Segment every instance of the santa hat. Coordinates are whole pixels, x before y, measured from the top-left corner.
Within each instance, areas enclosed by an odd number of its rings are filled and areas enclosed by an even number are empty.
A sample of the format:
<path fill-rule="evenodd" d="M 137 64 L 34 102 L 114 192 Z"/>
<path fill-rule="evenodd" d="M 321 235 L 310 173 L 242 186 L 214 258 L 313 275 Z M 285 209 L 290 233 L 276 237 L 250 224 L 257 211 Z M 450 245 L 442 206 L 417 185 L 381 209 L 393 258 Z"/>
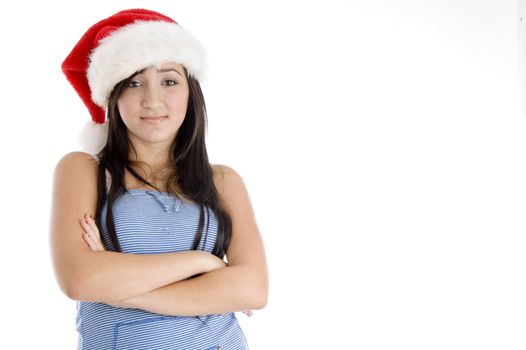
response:
<path fill-rule="evenodd" d="M 91 26 L 78 42 L 62 64 L 62 70 L 90 112 L 92 119 L 81 134 L 81 143 L 87 152 L 96 154 L 105 146 L 107 138 L 107 127 L 106 112 L 109 96 L 115 85 L 138 71 L 151 66 L 158 66 L 168 62 L 175 62 L 183 65 L 189 74 L 201 82 L 206 77 L 206 53 L 203 47 L 195 38 L 172 19 L 159 13 L 143 9 L 132 9 L 119 12 Z"/>

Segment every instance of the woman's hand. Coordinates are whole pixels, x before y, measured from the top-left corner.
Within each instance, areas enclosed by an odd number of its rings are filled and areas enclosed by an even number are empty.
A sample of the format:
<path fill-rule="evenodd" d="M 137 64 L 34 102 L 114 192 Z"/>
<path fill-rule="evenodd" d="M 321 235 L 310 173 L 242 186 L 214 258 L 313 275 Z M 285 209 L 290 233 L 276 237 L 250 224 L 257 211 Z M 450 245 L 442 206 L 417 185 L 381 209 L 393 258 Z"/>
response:
<path fill-rule="evenodd" d="M 81 226 L 85 232 L 83 236 L 84 241 L 88 244 L 89 248 L 93 251 L 104 251 L 106 250 L 102 242 L 99 231 L 97 227 L 95 222 L 91 216 L 85 214 L 81 222 Z"/>
<path fill-rule="evenodd" d="M 227 265 L 224 260 L 208 252 L 204 251 L 196 251 L 196 253 L 201 254 L 204 262 L 206 262 L 204 267 L 203 265 L 203 273 L 214 271 L 214 270 L 226 267 Z"/>

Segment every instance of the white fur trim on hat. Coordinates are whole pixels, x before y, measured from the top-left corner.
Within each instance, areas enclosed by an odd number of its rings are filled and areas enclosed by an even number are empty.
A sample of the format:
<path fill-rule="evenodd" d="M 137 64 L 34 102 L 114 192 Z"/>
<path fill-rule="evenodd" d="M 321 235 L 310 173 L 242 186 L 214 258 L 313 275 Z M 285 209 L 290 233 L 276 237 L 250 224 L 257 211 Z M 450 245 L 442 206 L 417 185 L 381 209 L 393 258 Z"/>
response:
<path fill-rule="evenodd" d="M 159 66 L 165 63 L 172 62 L 181 64 L 187 69 L 188 73 L 199 81 L 205 80 L 206 74 L 206 52 L 200 42 L 178 24 L 160 21 L 138 21 L 116 30 L 101 40 L 99 44 L 91 53 L 87 76 L 91 92 L 92 100 L 99 106 L 106 109 L 110 93 L 115 85 L 138 71 L 151 66 Z"/>
<path fill-rule="evenodd" d="M 108 121 L 102 124 L 89 121 L 82 130 L 79 134 L 79 143 L 83 151 L 95 155 L 99 153 L 106 144 L 108 135 Z"/>

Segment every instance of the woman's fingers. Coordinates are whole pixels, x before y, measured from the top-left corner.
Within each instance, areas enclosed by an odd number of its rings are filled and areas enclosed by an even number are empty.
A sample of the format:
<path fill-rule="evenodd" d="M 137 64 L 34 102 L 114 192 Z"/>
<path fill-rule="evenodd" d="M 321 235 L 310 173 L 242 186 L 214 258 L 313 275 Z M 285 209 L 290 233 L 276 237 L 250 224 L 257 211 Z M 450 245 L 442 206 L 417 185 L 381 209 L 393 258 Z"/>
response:
<path fill-rule="evenodd" d="M 84 233 L 86 234 L 83 234 L 83 238 L 88 245 L 89 247 L 92 251 L 96 251 L 98 250 L 96 245 L 93 241 L 89 234 L 88 233 Z"/>
<path fill-rule="evenodd" d="M 253 314 L 252 310 L 247 310 L 243 311 L 243 313 L 250 317 L 250 316 L 254 315 Z"/>
<path fill-rule="evenodd" d="M 95 241 L 94 237 L 92 237 L 93 232 L 90 225 L 86 218 L 86 216 L 84 216 L 84 217 L 81 221 L 81 226 L 85 232 L 83 236 L 84 241 L 88 244 L 89 248 L 93 251 L 97 251 L 98 249 L 97 245 Z"/>
<path fill-rule="evenodd" d="M 86 242 L 89 246 L 92 251 L 104 251 L 105 249 L 102 243 L 99 231 L 93 219 L 87 215 L 85 215 L 81 221 L 81 226 L 85 232 L 84 238 Z"/>
<path fill-rule="evenodd" d="M 87 220 L 89 225 L 91 229 L 93 234 L 92 237 L 97 245 L 98 249 L 99 250 L 104 251 L 105 249 L 100 236 L 100 233 L 96 224 L 92 217 L 87 217 Z"/>

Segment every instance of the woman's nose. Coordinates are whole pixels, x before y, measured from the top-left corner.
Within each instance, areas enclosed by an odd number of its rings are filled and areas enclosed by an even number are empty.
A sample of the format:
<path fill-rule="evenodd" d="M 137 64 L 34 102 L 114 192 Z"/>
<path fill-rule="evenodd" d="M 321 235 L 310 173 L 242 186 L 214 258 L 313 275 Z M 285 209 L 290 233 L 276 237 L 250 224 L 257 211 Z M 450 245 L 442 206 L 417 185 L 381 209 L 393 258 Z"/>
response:
<path fill-rule="evenodd" d="M 162 103 L 162 97 L 161 92 L 159 87 L 150 85 L 147 85 L 143 91 L 144 91 L 142 102 L 142 106 L 145 108 L 151 109 L 158 108 Z"/>

